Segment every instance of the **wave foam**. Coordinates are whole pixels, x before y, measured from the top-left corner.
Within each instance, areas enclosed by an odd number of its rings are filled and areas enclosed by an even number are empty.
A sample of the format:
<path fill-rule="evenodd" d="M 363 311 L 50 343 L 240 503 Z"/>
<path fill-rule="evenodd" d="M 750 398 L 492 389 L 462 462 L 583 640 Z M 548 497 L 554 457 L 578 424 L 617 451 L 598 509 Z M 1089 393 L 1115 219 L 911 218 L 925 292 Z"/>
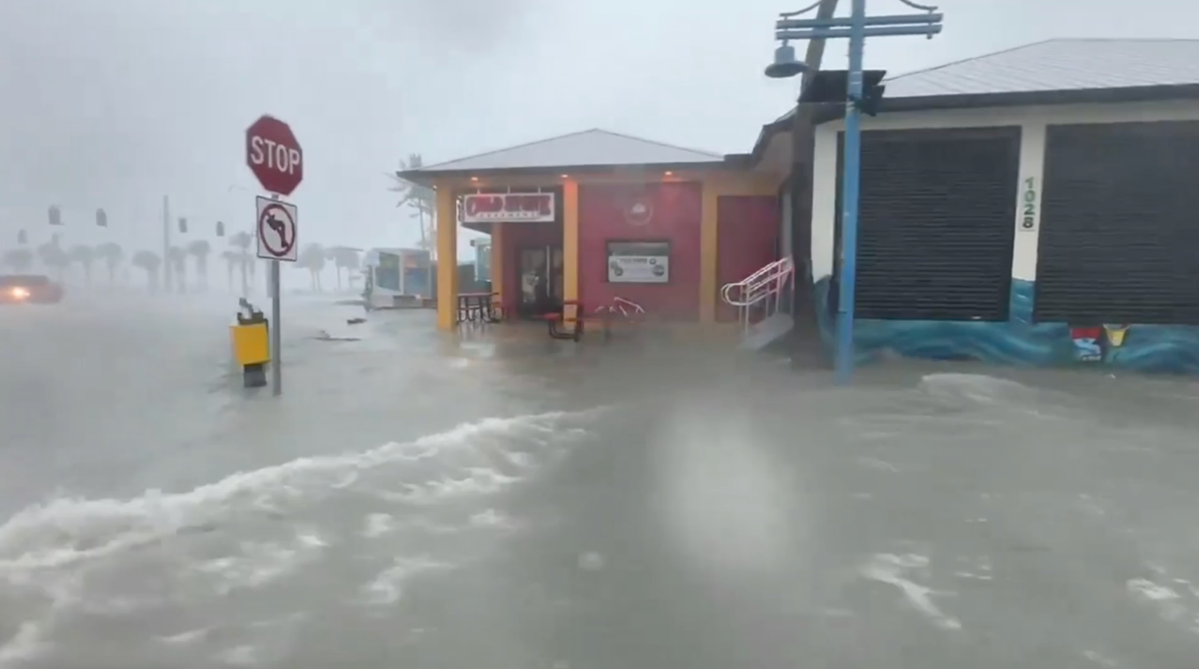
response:
<path fill-rule="evenodd" d="M 249 511 L 268 517 L 314 502 L 334 492 L 361 489 L 357 479 L 371 473 L 385 474 L 389 482 L 420 474 L 426 480 L 401 483 L 401 491 L 388 497 L 414 503 L 434 503 L 446 498 L 494 492 L 518 480 L 522 472 L 506 473 L 492 466 L 512 462 L 528 463 L 535 453 L 575 435 L 578 431 L 562 428 L 563 423 L 590 413 L 586 412 L 558 412 L 481 420 L 406 443 L 390 443 L 362 452 L 298 458 L 282 464 L 234 474 L 186 492 L 171 493 L 152 489 L 133 499 L 98 499 L 60 498 L 27 507 L 0 525 L 0 577 L 12 580 L 20 572 L 37 569 L 59 568 L 153 543 L 180 533 L 205 533 Z M 378 470 L 394 463 L 404 465 L 403 471 Z"/>

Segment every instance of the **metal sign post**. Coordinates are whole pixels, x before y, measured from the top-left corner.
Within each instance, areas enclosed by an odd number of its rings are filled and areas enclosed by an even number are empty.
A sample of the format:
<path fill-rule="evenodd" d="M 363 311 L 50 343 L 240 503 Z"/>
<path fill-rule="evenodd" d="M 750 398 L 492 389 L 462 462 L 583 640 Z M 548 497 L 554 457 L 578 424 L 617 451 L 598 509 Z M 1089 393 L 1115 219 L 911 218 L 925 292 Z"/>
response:
<path fill-rule="evenodd" d="M 273 395 L 278 396 L 282 394 L 281 326 L 281 308 L 280 269 L 281 265 L 279 260 L 271 260 L 272 305 L 271 328 L 272 374 L 272 381 Z"/>
<path fill-rule="evenodd" d="M 281 379 L 281 262 L 295 262 L 297 258 L 297 226 L 298 210 L 294 204 L 282 202 L 276 194 L 268 198 L 260 196 L 256 198 L 256 219 L 257 257 L 271 261 L 269 286 L 272 300 L 272 313 L 270 321 L 271 343 L 271 362 L 273 394 L 277 396 L 282 392 Z"/>
<path fill-rule="evenodd" d="M 303 151 L 289 125 L 272 116 L 262 116 L 246 130 L 246 163 L 263 188 L 273 194 L 268 198 L 260 196 L 256 199 L 256 219 L 257 257 L 271 261 L 270 274 L 270 289 L 272 304 L 270 324 L 271 341 L 270 345 L 273 395 L 278 396 L 282 394 L 281 327 L 281 262 L 295 262 L 297 258 L 297 209 L 295 205 L 280 201 L 280 195 L 290 195 L 303 179 Z"/>

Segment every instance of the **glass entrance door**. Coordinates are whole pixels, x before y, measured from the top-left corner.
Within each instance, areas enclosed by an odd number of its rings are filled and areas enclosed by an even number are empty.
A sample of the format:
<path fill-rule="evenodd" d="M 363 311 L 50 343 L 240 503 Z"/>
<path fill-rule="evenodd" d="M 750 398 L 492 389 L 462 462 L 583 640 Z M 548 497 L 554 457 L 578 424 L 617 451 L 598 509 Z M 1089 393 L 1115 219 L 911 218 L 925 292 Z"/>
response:
<path fill-rule="evenodd" d="M 518 310 L 523 317 L 535 317 L 543 314 L 561 311 L 563 298 L 563 254 L 561 246 L 537 246 L 520 248 L 519 255 L 520 294 Z"/>

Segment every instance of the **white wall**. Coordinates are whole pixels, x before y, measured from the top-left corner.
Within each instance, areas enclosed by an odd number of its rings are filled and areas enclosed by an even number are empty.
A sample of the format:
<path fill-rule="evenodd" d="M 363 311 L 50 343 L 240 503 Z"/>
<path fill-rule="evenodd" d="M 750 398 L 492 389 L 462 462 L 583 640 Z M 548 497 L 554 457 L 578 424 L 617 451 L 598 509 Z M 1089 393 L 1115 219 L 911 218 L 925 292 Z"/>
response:
<path fill-rule="evenodd" d="M 1035 280 L 1038 237 L 1040 226 L 1040 200 L 1047 126 L 1057 124 L 1136 122 L 1176 120 L 1199 120 L 1199 102 L 1181 102 L 1073 105 L 979 109 L 932 112 L 893 113 L 863 118 L 863 131 L 883 130 L 1020 126 L 1022 130 L 1018 188 L 1011 196 L 1017 200 L 1016 233 L 1012 267 L 1013 278 Z M 842 120 L 818 126 L 815 137 L 812 225 L 812 269 L 815 280 L 831 274 L 833 266 L 838 133 L 845 127 Z M 1024 209 L 1022 205 L 1028 179 L 1033 179 L 1035 210 L 1031 229 L 1022 229 Z"/>

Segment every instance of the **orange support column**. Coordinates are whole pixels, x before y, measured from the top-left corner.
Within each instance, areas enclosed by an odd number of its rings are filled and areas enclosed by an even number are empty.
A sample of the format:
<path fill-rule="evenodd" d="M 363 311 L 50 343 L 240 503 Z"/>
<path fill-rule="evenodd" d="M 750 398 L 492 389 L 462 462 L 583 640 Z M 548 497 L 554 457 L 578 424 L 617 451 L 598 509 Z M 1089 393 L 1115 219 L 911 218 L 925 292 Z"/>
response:
<path fill-rule="evenodd" d="M 497 293 L 497 300 L 500 305 L 504 305 L 505 287 L 505 269 L 504 265 L 505 251 L 505 242 L 504 238 L 505 224 L 501 222 L 493 223 L 490 238 L 491 243 L 490 252 L 490 260 L 491 264 L 490 273 L 492 292 Z"/>
<path fill-rule="evenodd" d="M 573 180 L 568 180 L 563 185 L 563 295 L 565 301 L 579 301 L 579 266 L 580 262 L 579 249 L 579 184 Z M 570 315 L 573 310 L 575 317 L 580 316 L 577 309 L 568 311 L 564 309 L 565 315 Z"/>
<path fill-rule="evenodd" d="M 436 190 L 436 215 L 437 279 L 437 318 L 438 328 L 442 330 L 454 330 L 457 325 L 458 281 L 457 237 L 457 216 L 454 190 L 450 184 L 440 184 Z"/>
<path fill-rule="evenodd" d="M 701 323 L 712 323 L 716 322 L 717 302 L 719 298 L 718 273 L 718 203 L 720 191 L 716 184 L 704 182 L 702 193 L 702 207 L 700 245 L 700 266 L 699 311 Z"/>

